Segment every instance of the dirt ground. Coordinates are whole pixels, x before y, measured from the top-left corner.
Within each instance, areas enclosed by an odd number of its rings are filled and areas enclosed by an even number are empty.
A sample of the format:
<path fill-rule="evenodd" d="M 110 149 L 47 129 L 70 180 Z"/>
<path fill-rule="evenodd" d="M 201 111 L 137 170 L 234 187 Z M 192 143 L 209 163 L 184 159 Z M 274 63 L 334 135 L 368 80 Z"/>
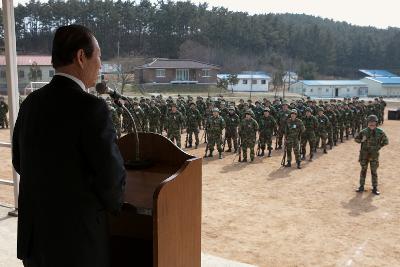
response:
<path fill-rule="evenodd" d="M 381 154 L 380 167 L 378 171 L 381 196 L 374 196 L 371 192 L 370 187 L 371 181 L 368 173 L 367 182 L 368 193 L 358 194 L 353 191 L 358 185 L 360 167 L 357 160 L 359 147 L 352 139 L 340 144 L 325 155 L 319 151 L 314 162 L 305 162 L 301 170 L 284 168 L 280 166 L 282 151 L 273 151 L 273 158 L 257 158 L 254 163 L 238 163 L 234 154 L 225 153 L 224 159 L 218 161 L 217 157 L 203 160 L 203 206 L 202 251 L 209 254 L 259 266 L 277 266 L 281 267 L 298 266 L 388 266 L 392 267 L 400 266 L 400 186 L 399 180 L 400 121 L 386 121 L 383 127 L 389 138 L 390 145 L 382 149 Z M 0 148 L 0 178 L 11 177 L 11 164 L 9 148 Z M 0 185 L 0 203 L 12 204 L 12 188 Z M 197 150 L 187 150 L 193 154 L 202 158 L 205 148 L 203 143 Z M 9 141 L 9 130 L 0 130 L 0 141 Z"/>

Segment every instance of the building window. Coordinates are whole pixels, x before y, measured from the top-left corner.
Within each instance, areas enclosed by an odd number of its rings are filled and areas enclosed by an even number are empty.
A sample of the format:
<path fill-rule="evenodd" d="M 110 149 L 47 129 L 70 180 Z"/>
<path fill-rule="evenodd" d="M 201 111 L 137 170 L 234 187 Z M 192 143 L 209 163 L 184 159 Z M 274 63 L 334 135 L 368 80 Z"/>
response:
<path fill-rule="evenodd" d="M 165 77 L 165 69 L 156 69 L 156 77 L 158 78 Z"/>
<path fill-rule="evenodd" d="M 49 70 L 49 76 L 50 78 L 54 76 L 54 70 Z"/>
<path fill-rule="evenodd" d="M 179 81 L 189 81 L 189 69 L 177 69 L 176 72 L 176 80 Z"/>
<path fill-rule="evenodd" d="M 257 84 L 259 82 L 256 80 L 252 80 L 252 84 Z"/>
<path fill-rule="evenodd" d="M 23 70 L 19 70 L 18 73 L 18 78 L 24 78 L 25 76 L 25 72 Z"/>
<path fill-rule="evenodd" d="M 244 84 L 248 84 L 248 80 L 243 80 L 242 83 Z"/>
<path fill-rule="evenodd" d="M 6 78 L 6 71 L 5 70 L 1 70 L 0 73 L 0 78 Z"/>
<path fill-rule="evenodd" d="M 313 89 L 311 87 L 310 92 L 313 92 Z"/>
<path fill-rule="evenodd" d="M 205 77 L 211 77 L 210 70 L 211 69 L 203 69 L 202 72 L 202 76 Z"/>
<path fill-rule="evenodd" d="M 261 80 L 261 84 L 265 85 L 266 84 L 266 80 Z"/>
<path fill-rule="evenodd" d="M 329 89 L 327 87 L 326 92 L 329 92 Z"/>

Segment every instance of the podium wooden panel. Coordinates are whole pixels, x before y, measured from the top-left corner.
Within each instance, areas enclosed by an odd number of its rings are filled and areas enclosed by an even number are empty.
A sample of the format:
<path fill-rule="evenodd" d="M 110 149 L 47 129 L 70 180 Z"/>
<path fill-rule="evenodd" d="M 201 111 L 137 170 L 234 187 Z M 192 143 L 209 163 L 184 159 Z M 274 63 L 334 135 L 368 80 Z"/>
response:
<path fill-rule="evenodd" d="M 145 267 L 149 266 L 160 267 L 201 267 L 201 207 L 202 163 L 200 159 L 185 153 L 166 138 L 158 134 L 148 133 L 139 133 L 140 153 L 140 159 L 150 160 L 153 164 L 149 168 L 138 170 L 127 170 L 127 180 L 125 194 L 125 203 L 120 216 L 110 216 L 110 226 L 112 258 L 112 267 L 132 267 L 136 266 Z M 124 136 L 117 141 L 122 155 L 125 161 L 133 159 L 136 143 L 134 134 Z"/>

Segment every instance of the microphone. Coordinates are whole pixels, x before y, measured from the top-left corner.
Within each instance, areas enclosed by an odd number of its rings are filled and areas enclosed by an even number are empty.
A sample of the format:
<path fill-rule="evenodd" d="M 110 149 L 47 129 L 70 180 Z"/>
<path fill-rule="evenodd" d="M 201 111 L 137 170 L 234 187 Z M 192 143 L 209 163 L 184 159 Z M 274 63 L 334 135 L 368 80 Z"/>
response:
<path fill-rule="evenodd" d="M 105 82 L 99 82 L 101 83 L 97 83 L 95 87 L 97 93 L 100 94 L 107 94 L 115 100 L 121 99 L 124 100 L 128 100 L 128 98 L 127 97 L 122 95 L 115 90 L 112 89 L 107 86 Z"/>

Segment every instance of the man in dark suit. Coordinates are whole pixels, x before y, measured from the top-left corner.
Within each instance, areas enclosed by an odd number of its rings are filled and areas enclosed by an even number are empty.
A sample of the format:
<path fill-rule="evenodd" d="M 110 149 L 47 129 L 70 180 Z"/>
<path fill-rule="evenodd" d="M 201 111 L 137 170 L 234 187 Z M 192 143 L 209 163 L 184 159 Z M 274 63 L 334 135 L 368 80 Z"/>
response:
<path fill-rule="evenodd" d="M 106 102 L 86 92 L 86 88 L 94 87 L 101 64 L 99 46 L 94 36 L 87 28 L 75 25 L 58 28 L 55 34 L 52 52 L 52 63 L 57 73 L 48 85 L 30 94 L 21 105 L 13 136 L 13 166 L 21 176 L 19 201 L 18 240 L 17 256 L 29 267 L 109 267 L 109 247 L 106 212 L 118 212 L 121 206 L 126 174 L 121 156 L 117 146 L 115 132 Z"/>

